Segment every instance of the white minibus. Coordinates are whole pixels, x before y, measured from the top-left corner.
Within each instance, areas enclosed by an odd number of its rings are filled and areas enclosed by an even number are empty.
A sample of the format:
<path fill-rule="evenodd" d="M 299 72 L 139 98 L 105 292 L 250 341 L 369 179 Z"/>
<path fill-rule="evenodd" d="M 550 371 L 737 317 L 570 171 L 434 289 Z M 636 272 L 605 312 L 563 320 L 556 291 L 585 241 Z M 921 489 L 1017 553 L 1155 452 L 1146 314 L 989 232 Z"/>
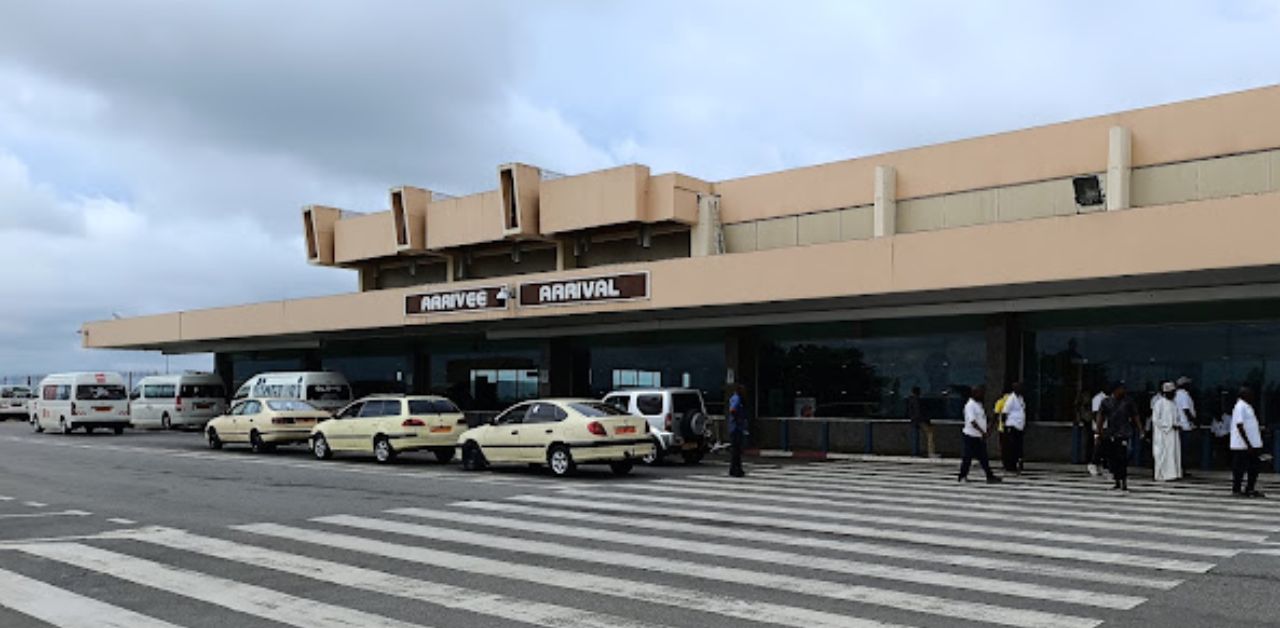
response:
<path fill-rule="evenodd" d="M 116 372 L 81 372 L 49 375 L 42 380 L 37 388 L 36 419 L 33 424 L 34 431 L 56 430 L 65 434 L 82 427 L 88 434 L 98 427 L 111 429 L 118 435 L 129 425 L 128 396 L 125 380 Z"/>
<path fill-rule="evenodd" d="M 258 374 L 248 379 L 236 392 L 233 401 L 245 398 L 274 399 L 297 399 L 306 401 L 316 407 L 332 413 L 352 402 L 351 388 L 346 378 L 341 373 L 311 371 L 313 372 L 282 372 Z"/>
<path fill-rule="evenodd" d="M 183 427 L 202 428 L 211 419 L 225 412 L 227 395 L 222 379 L 217 375 L 206 373 L 186 373 L 174 375 L 160 375 L 144 377 L 136 385 L 131 395 L 130 413 L 133 427 L 169 429 Z"/>

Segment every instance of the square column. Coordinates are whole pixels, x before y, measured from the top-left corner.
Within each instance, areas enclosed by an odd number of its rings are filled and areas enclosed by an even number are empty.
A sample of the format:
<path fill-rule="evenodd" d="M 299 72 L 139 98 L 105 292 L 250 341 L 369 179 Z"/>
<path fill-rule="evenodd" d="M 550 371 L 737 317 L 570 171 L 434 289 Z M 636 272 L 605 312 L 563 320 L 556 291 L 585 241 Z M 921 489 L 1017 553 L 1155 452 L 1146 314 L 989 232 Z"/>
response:
<path fill-rule="evenodd" d="M 1131 133 L 1126 127 L 1110 127 L 1109 137 L 1108 162 L 1105 195 L 1106 211 L 1113 211 L 1126 209 L 1130 208 L 1130 179 L 1132 167 L 1131 146 Z"/>
<path fill-rule="evenodd" d="M 874 212 L 873 235 L 878 238 L 895 235 L 896 231 L 896 170 L 891 166 L 877 166 L 875 170 L 874 193 Z"/>

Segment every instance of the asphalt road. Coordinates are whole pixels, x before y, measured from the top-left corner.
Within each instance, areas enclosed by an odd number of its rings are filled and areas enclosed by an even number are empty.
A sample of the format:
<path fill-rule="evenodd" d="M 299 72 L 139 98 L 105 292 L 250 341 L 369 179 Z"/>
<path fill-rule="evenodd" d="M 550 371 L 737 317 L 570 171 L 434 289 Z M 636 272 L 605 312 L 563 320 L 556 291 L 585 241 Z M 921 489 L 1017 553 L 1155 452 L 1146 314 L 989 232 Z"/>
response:
<path fill-rule="evenodd" d="M 261 626 L 648 626 L 703 627 L 768 625 L 849 627 L 990 625 L 1083 628 L 1094 626 L 1276 626 L 1280 620 L 1280 500 L 1231 500 L 1220 484 L 1203 481 L 1157 486 L 1135 480 L 1136 493 L 1120 497 L 1085 475 L 1034 471 L 1001 485 L 955 484 L 952 463 L 844 462 L 751 465 L 746 480 L 727 479 L 723 462 L 641 469 L 626 479 L 592 467 L 568 481 L 525 468 L 471 474 L 421 453 L 383 467 L 365 459 L 315 460 L 301 447 L 258 456 L 239 449 L 208 451 L 198 433 L 129 432 L 121 436 L 32 434 L 23 423 L 0 423 L 0 626 L 254 627 Z"/>

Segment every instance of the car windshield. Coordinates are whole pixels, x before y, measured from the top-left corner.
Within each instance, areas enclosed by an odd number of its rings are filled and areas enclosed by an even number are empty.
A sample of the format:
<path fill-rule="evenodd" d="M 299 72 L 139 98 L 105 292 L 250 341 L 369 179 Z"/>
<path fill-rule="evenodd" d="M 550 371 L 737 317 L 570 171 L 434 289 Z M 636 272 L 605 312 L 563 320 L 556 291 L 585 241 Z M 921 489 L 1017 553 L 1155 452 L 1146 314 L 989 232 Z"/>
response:
<path fill-rule="evenodd" d="M 32 394 L 29 389 L 23 388 L 10 388 L 8 389 L 0 390 L 0 398 L 9 398 L 24 399 L 31 398 Z"/>
<path fill-rule="evenodd" d="M 115 385 L 82 385 L 77 387 L 76 396 L 76 400 L 90 400 L 94 401 L 117 400 L 123 400 L 127 398 L 127 394 L 126 390 L 123 386 Z"/>
<path fill-rule="evenodd" d="M 592 418 L 615 416 L 628 416 L 628 414 L 614 406 L 603 402 L 577 402 L 569 404 L 569 407 L 584 416 Z"/>
<path fill-rule="evenodd" d="M 438 400 L 409 400 L 409 414 L 454 414 L 462 412 L 450 401 L 442 399 Z"/>
<path fill-rule="evenodd" d="M 179 396 L 191 398 L 211 398 L 218 399 L 225 398 L 225 388 L 220 384 L 185 384 L 180 387 Z"/>
<path fill-rule="evenodd" d="M 265 401 L 269 409 L 276 411 L 317 411 L 315 407 L 303 401 L 295 400 L 285 400 L 271 400 Z"/>

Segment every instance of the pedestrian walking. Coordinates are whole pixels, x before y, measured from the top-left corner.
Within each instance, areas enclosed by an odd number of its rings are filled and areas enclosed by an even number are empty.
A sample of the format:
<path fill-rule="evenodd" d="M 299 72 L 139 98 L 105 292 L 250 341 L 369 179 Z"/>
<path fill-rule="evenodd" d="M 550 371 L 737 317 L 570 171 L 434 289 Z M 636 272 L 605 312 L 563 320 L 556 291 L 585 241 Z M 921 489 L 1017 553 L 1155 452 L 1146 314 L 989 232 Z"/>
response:
<path fill-rule="evenodd" d="M 998 483 L 1003 481 L 991 471 L 987 452 L 986 439 L 988 435 L 988 424 L 983 402 L 985 391 L 984 386 L 978 385 L 971 390 L 970 397 L 964 408 L 963 445 L 963 456 L 958 481 L 966 482 L 973 459 L 977 459 L 986 476 L 987 483 Z"/>
<path fill-rule="evenodd" d="M 742 455 L 747 428 L 747 419 L 744 406 L 745 388 L 741 385 L 737 385 L 729 401 L 728 426 L 730 439 L 731 459 L 729 475 L 733 477 L 744 477 L 745 473 L 742 466 Z"/>
<path fill-rule="evenodd" d="M 913 386 L 910 395 L 906 401 L 906 414 L 917 435 L 917 444 L 921 433 L 925 437 L 927 457 L 936 459 L 934 432 L 931 420 L 924 415 L 922 405 L 921 390 L 919 386 Z"/>
<path fill-rule="evenodd" d="M 1006 434 L 1006 449 L 1001 453 L 1005 469 L 1018 475 L 1024 470 L 1024 438 L 1026 426 L 1026 404 L 1021 382 L 1014 382 L 1003 406 L 1003 422 Z"/>
<path fill-rule="evenodd" d="M 1097 428 L 1100 433 L 1104 433 L 1106 454 L 1114 483 L 1113 490 L 1128 492 L 1127 480 L 1129 456 L 1129 448 L 1131 440 L 1142 435 L 1141 418 L 1137 407 L 1127 395 L 1124 383 L 1117 383 L 1112 386 L 1112 394 L 1102 401 L 1099 414 L 1100 422 Z"/>
<path fill-rule="evenodd" d="M 1232 415 L 1232 425 L 1230 445 L 1232 452 L 1232 496 L 1262 498 L 1264 494 L 1256 490 L 1256 484 L 1259 473 L 1259 459 L 1263 446 L 1259 425 L 1254 408 L 1255 401 L 1253 391 L 1248 387 L 1241 387 Z M 1247 475 L 1247 484 L 1242 485 Z"/>
<path fill-rule="evenodd" d="M 1105 419 L 1101 413 L 1102 404 L 1108 398 L 1108 394 L 1100 388 L 1091 400 L 1091 411 L 1090 431 L 1092 435 L 1090 439 L 1090 448 L 1089 463 L 1087 467 L 1089 474 L 1096 477 L 1101 474 L 1106 467 L 1106 449 L 1104 441 L 1103 429 L 1105 425 Z"/>
<path fill-rule="evenodd" d="M 1177 388 L 1173 382 L 1165 382 L 1153 405 L 1152 424 L 1152 441 L 1154 476 L 1155 481 L 1167 481 L 1182 479 L 1181 444 L 1180 435 L 1184 418 L 1178 405 L 1175 400 Z"/>

